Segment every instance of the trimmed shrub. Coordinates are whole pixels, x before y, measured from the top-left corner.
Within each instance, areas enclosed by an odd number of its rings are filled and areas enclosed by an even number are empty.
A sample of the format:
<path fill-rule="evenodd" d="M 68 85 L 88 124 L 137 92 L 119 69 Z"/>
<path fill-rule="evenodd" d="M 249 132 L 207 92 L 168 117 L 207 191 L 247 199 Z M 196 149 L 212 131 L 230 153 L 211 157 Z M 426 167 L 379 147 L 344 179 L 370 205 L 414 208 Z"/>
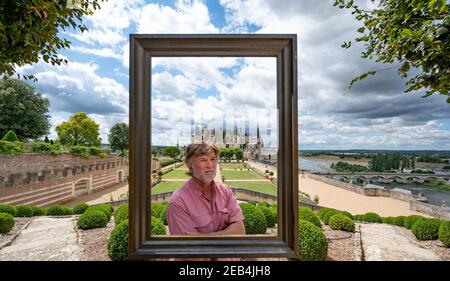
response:
<path fill-rule="evenodd" d="M 89 152 L 91 156 L 102 156 L 106 155 L 106 154 L 102 148 L 96 147 L 89 147 Z"/>
<path fill-rule="evenodd" d="M 11 214 L 7 213 L 0 213 L 0 233 L 6 233 L 10 232 L 13 227 L 14 227 L 15 223 L 14 217 Z"/>
<path fill-rule="evenodd" d="M 58 205 L 53 205 L 49 207 L 48 207 L 46 211 L 46 215 L 49 216 L 62 216 L 66 215 L 66 208 L 64 206 Z"/>
<path fill-rule="evenodd" d="M 166 217 L 168 205 L 162 205 L 161 211 L 160 214 L 160 220 L 164 223 L 162 224 L 167 225 L 167 217 Z"/>
<path fill-rule="evenodd" d="M 70 208 L 65 207 L 64 209 L 65 213 L 65 215 L 72 215 L 72 209 Z"/>
<path fill-rule="evenodd" d="M 33 216 L 41 216 L 45 215 L 45 210 L 36 206 L 29 206 L 31 207 L 33 212 Z"/>
<path fill-rule="evenodd" d="M 78 146 L 74 146 L 70 147 L 69 152 L 74 155 L 77 156 L 84 158 L 88 158 L 90 155 L 90 148 L 85 146 L 77 145 Z"/>
<path fill-rule="evenodd" d="M 382 217 L 382 223 L 389 224 L 393 224 L 394 218 L 395 217 L 390 216 L 388 217 Z"/>
<path fill-rule="evenodd" d="M 248 204 L 241 204 L 241 208 L 244 216 L 244 223 L 246 231 L 246 234 L 265 234 L 267 230 L 267 222 L 264 213 L 258 208 L 255 205 L 247 203 Z"/>
<path fill-rule="evenodd" d="M 13 130 L 9 130 L 3 137 L 1 140 L 3 141 L 12 142 L 18 141 L 18 140 L 17 136 Z"/>
<path fill-rule="evenodd" d="M 23 152 L 23 151 L 22 147 L 17 144 L 19 142 L 12 142 L 4 141 L 0 141 L 0 154 L 19 154 Z"/>
<path fill-rule="evenodd" d="M 79 218 L 77 222 L 77 227 L 80 229 L 87 230 L 85 229 L 101 228 L 106 226 L 108 222 L 107 217 L 105 213 L 99 210 L 89 210 L 85 212 L 79 217 Z"/>
<path fill-rule="evenodd" d="M 382 220 L 380 216 L 376 213 L 372 212 L 367 212 L 369 213 L 364 214 L 361 219 L 363 220 L 361 221 L 376 223 L 382 223 Z"/>
<path fill-rule="evenodd" d="M 74 213 L 72 214 L 83 214 L 89 207 L 89 205 L 85 203 L 80 203 L 76 204 L 73 208 L 72 212 Z"/>
<path fill-rule="evenodd" d="M 151 228 L 150 230 L 151 234 L 156 235 L 164 235 L 166 234 L 165 227 L 161 219 L 155 217 L 151 217 Z"/>
<path fill-rule="evenodd" d="M 160 203 L 152 203 L 151 206 L 151 216 L 155 217 L 160 218 L 161 211 L 163 207 Z"/>
<path fill-rule="evenodd" d="M 412 229 L 412 227 L 416 221 L 422 218 L 425 218 L 419 215 L 412 215 L 407 217 L 406 217 L 404 221 L 404 227 L 408 229 Z"/>
<path fill-rule="evenodd" d="M 393 221 L 393 224 L 400 227 L 404 227 L 404 222 L 406 217 L 404 216 L 397 216 L 399 217 L 395 217 Z"/>
<path fill-rule="evenodd" d="M 114 214 L 115 225 L 117 225 L 121 223 L 121 222 L 125 220 L 128 221 L 129 213 L 128 204 L 124 204 L 117 208 Z"/>
<path fill-rule="evenodd" d="M 97 210 L 101 211 L 106 215 L 108 223 L 111 218 L 112 215 L 111 206 L 110 204 L 100 204 L 98 205 L 90 206 L 87 210 L 87 211 L 92 210 Z"/>
<path fill-rule="evenodd" d="M 267 225 L 268 228 L 274 227 L 276 222 L 276 218 L 273 215 L 273 213 L 267 206 L 263 205 L 258 205 L 257 208 L 261 210 L 263 213 L 266 219 Z"/>
<path fill-rule="evenodd" d="M 256 205 L 258 206 L 264 206 L 270 208 L 270 204 L 269 204 L 266 202 L 261 202 Z"/>
<path fill-rule="evenodd" d="M 16 216 L 17 211 L 15 207 L 7 204 L 0 204 L 0 213 L 7 213 L 13 216 Z"/>
<path fill-rule="evenodd" d="M 299 210 L 299 220 L 305 220 L 310 222 L 316 226 L 320 228 L 321 228 L 321 224 L 320 220 L 314 213 L 311 209 L 304 207 L 300 207 Z"/>
<path fill-rule="evenodd" d="M 122 261 L 128 259 L 128 220 L 124 220 L 117 225 L 112 231 L 109 238 L 107 243 L 108 255 L 113 261 Z"/>
<path fill-rule="evenodd" d="M 299 246 L 300 260 L 305 261 L 322 261 L 327 258 L 328 248 L 328 243 L 326 238 L 321 229 L 316 226 L 308 221 L 304 220 L 299 220 Z"/>
<path fill-rule="evenodd" d="M 450 246 L 450 221 L 443 221 L 440 225 L 438 232 L 438 239 L 443 243 L 445 247 L 449 248 Z"/>
<path fill-rule="evenodd" d="M 29 206 L 24 206 L 20 205 L 22 206 L 16 206 L 17 214 L 16 212 L 16 217 L 32 217 L 33 215 L 33 209 Z"/>
<path fill-rule="evenodd" d="M 345 214 L 340 213 L 333 215 L 329 220 L 329 225 L 331 229 L 338 230 L 342 230 L 352 232 L 356 231 L 355 230 L 355 225 L 352 219 L 351 219 L 347 216 Z"/>
<path fill-rule="evenodd" d="M 330 210 L 334 210 L 336 209 L 328 208 L 323 208 L 319 210 L 318 213 L 319 218 L 323 221 L 323 218 L 326 212 L 328 212 Z"/>
<path fill-rule="evenodd" d="M 434 240 L 438 238 L 438 233 L 441 222 L 439 219 L 433 219 L 423 218 L 418 220 L 413 224 L 412 229 L 413 234 L 415 235 L 418 240 Z"/>
<path fill-rule="evenodd" d="M 340 213 L 339 211 L 334 209 L 329 209 L 331 210 L 326 211 L 323 216 L 323 220 L 324 224 L 328 225 L 329 223 L 329 219 L 334 215 Z"/>
<path fill-rule="evenodd" d="M 361 214 L 356 214 L 358 215 L 353 215 L 353 220 L 356 221 L 362 221 L 363 215 Z"/>
<path fill-rule="evenodd" d="M 352 220 L 353 220 L 353 216 L 350 212 L 346 211 L 341 211 L 342 215 L 343 214 Z"/>

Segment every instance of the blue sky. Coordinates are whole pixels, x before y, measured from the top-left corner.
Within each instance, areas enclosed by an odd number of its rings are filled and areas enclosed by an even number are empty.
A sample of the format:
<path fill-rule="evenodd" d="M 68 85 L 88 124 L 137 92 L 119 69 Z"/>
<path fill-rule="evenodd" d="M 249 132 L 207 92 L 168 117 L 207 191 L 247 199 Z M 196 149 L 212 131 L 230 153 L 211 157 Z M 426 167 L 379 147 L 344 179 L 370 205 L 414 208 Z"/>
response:
<path fill-rule="evenodd" d="M 128 122 L 128 83 L 129 33 L 294 33 L 298 35 L 299 103 L 299 148 L 305 149 L 450 149 L 450 107 L 443 96 L 436 95 L 426 99 L 421 98 L 422 92 L 403 94 L 404 82 L 393 69 L 380 72 L 372 79 L 360 83 L 349 92 L 345 88 L 352 78 L 370 69 L 379 69 L 387 67 L 360 58 L 361 45 L 345 50 L 339 45 L 355 37 L 358 24 L 349 13 L 334 7 L 331 1 L 262 0 L 258 1 L 216 0 L 198 1 L 178 0 L 169 1 L 111 0 L 101 4 L 102 8 L 91 16 L 82 18 L 90 32 L 68 30 L 60 34 L 73 42 L 70 49 L 59 52 L 70 61 L 67 66 L 54 66 L 40 62 L 20 69 L 24 74 L 35 74 L 39 81 L 32 84 L 50 100 L 51 129 L 50 138 L 57 138 L 53 128 L 74 113 L 83 111 L 100 124 L 101 136 L 105 144 L 111 127 L 118 122 Z M 238 59 L 232 58 L 207 60 L 199 59 L 162 60 L 153 66 L 154 96 L 154 128 L 153 139 L 156 144 L 175 144 L 178 135 L 188 137 L 190 130 L 190 117 L 198 118 L 201 113 L 211 124 L 218 123 L 224 110 L 230 116 L 239 111 L 241 118 L 251 112 L 274 109 L 275 71 L 273 61 L 261 59 Z M 266 123 L 263 112 L 259 118 L 261 123 Z M 369 1 L 360 1 L 361 5 L 371 5 Z M 197 113 L 198 107 L 206 112 Z"/>

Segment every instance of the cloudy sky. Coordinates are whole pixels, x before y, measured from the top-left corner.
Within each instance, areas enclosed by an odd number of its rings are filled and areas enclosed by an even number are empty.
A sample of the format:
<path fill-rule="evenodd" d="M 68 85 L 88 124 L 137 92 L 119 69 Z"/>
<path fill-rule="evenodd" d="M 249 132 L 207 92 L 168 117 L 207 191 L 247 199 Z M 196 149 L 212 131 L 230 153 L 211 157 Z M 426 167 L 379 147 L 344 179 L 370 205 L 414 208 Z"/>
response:
<path fill-rule="evenodd" d="M 61 32 L 62 36 L 72 41 L 72 48 L 59 52 L 70 61 L 67 66 L 54 66 L 42 62 L 22 68 L 25 74 L 35 74 L 39 81 L 32 84 L 49 99 L 52 126 L 50 137 L 56 139 L 55 127 L 74 113 L 83 111 L 100 124 L 102 141 L 106 143 L 109 130 L 117 122 L 128 122 L 128 87 L 129 33 L 135 33 L 293 33 L 298 35 L 299 149 L 450 149 L 450 107 L 444 96 L 437 95 L 424 99 L 421 92 L 403 94 L 404 82 L 396 73 L 396 68 L 364 60 L 359 57 L 364 46 L 358 45 L 349 49 L 341 49 L 340 44 L 357 36 L 358 22 L 346 11 L 333 7 L 333 1 L 293 0 L 262 0 L 258 1 L 216 0 L 198 1 L 172 0 L 151 1 L 135 0 L 111 0 L 101 4 L 103 8 L 84 20 L 90 31 L 82 33 L 72 30 Z M 184 59 L 162 58 L 153 62 L 152 71 L 154 86 L 152 90 L 154 131 L 152 136 L 155 144 L 175 144 L 177 137 L 185 142 L 190 134 L 191 118 L 197 123 L 220 124 L 225 114 L 229 124 L 236 118 L 240 125 L 248 114 L 254 128 L 255 122 L 267 127 L 267 112 L 272 112 L 271 119 L 277 114 L 270 110 L 275 108 L 275 59 L 254 59 L 232 58 Z M 359 83 L 349 92 L 346 87 L 352 78 L 370 69 L 384 69 L 373 78 Z M 371 1 L 360 0 L 363 6 L 370 8 Z M 277 130 L 271 122 L 272 130 Z"/>

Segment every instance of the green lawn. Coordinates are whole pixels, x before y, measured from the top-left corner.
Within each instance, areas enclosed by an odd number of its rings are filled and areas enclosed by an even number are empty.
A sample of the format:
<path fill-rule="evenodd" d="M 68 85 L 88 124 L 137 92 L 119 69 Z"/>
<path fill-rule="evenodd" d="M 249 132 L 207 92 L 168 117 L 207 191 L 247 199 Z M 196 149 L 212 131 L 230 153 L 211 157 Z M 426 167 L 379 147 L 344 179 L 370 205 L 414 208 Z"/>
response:
<path fill-rule="evenodd" d="M 176 170 L 187 170 L 188 169 L 186 165 L 187 164 L 183 164 L 183 165 L 175 169 Z"/>
<path fill-rule="evenodd" d="M 222 176 L 224 176 L 226 180 L 230 180 L 249 179 L 264 179 L 264 178 L 252 171 L 236 171 L 222 170 L 221 172 Z"/>
<path fill-rule="evenodd" d="M 177 179 L 184 180 L 189 178 L 188 174 L 187 176 L 186 174 L 186 170 L 177 170 L 177 169 L 163 175 L 162 178 L 165 179 Z"/>
<path fill-rule="evenodd" d="M 244 188 L 250 190 L 264 193 L 272 195 L 277 196 L 277 186 L 273 184 L 265 182 L 226 182 L 225 180 L 225 184 L 230 187 L 237 187 Z"/>
<path fill-rule="evenodd" d="M 174 191 L 181 187 L 184 183 L 184 182 L 179 181 L 181 182 L 163 182 L 159 183 L 152 188 L 151 190 L 151 194 L 157 194 L 161 193 L 170 192 Z"/>
<path fill-rule="evenodd" d="M 245 167 L 241 164 L 220 164 L 220 167 L 223 169 L 230 169 L 239 168 L 243 168 Z"/>

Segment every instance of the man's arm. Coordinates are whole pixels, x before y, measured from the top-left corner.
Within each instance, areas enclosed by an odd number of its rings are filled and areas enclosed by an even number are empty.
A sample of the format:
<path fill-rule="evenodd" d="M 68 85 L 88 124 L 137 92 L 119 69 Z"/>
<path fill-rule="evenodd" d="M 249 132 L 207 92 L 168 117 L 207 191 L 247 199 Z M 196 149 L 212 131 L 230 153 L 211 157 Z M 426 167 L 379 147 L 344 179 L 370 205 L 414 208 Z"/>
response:
<path fill-rule="evenodd" d="M 230 235 L 245 235 L 246 233 L 244 224 L 242 220 L 241 221 L 237 221 L 232 223 L 226 228 L 220 231 L 209 233 L 191 232 L 187 232 L 186 235 L 206 235 L 211 236 Z"/>

